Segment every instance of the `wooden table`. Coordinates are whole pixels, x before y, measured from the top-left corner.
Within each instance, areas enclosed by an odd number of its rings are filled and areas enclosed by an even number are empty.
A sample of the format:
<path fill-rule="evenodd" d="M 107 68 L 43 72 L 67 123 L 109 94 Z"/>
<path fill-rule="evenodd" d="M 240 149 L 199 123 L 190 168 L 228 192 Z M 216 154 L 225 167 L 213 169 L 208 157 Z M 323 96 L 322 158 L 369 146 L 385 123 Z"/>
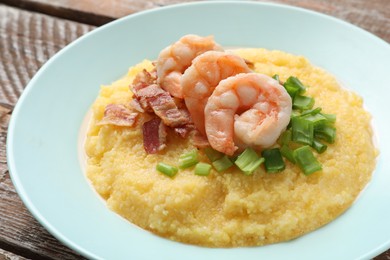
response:
<path fill-rule="evenodd" d="M 27 210 L 19 198 L 11 181 L 6 162 L 6 151 L 5 147 L 8 123 L 14 106 L 28 82 L 42 65 L 59 50 L 82 35 L 103 24 L 123 16 L 144 10 L 182 2 L 188 2 L 188 0 L 113 0 L 109 1 L 83 0 L 0 0 L 0 260 L 5 259 L 83 259 L 77 253 L 64 246 L 47 232 L 32 216 Z M 380 37 L 390 43 L 390 0 L 269 0 L 275 2 L 293 5 L 317 11 L 340 18 L 365 29 Z M 374 259 L 390 259 L 390 249 Z"/>

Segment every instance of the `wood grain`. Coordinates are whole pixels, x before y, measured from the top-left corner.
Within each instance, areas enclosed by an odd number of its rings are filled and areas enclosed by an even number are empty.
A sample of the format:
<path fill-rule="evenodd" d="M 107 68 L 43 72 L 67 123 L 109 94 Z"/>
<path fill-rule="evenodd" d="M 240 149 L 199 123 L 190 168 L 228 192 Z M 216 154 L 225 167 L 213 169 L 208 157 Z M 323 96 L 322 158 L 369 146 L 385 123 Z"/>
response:
<path fill-rule="evenodd" d="M 0 248 L 18 255 L 34 259 L 77 259 L 81 257 L 60 243 L 45 230 L 32 216 L 27 210 L 17 195 L 11 182 L 6 164 L 6 156 L 5 147 L 8 124 L 11 115 L 12 109 L 26 85 L 31 78 L 44 63 L 60 49 L 83 34 L 93 29 L 94 27 L 25 11 L 0 5 Z M 0 253 L 4 257 L 9 255 Z"/>
<path fill-rule="evenodd" d="M 129 0 L 115 0 L 107 1 L 85 0 L 58 0 L 54 1 L 50 0 L 0 0 L 2 2 L 19 7 L 73 20 L 96 25 L 101 25 L 107 22 L 126 15 L 145 10 L 178 3 L 192 2 L 190 0 L 157 0 L 151 1 Z M 271 2 L 291 5 L 305 8 L 331 15 L 349 22 L 369 31 L 375 34 L 388 42 L 390 42 L 390 5 L 389 0 L 346 0 L 342 1 L 336 0 L 258 0 L 258 2 Z"/>
<path fill-rule="evenodd" d="M 2 2 L 20 8 L 14 8 L 0 4 L 0 259 L 52 259 L 81 259 L 79 255 L 61 244 L 46 231 L 31 215 L 24 206 L 15 191 L 10 179 L 6 163 L 5 145 L 9 120 L 14 106 L 27 83 L 43 64 L 60 49 L 83 34 L 95 27 L 73 22 L 78 21 L 89 24 L 99 25 L 125 15 L 144 10 L 181 2 L 188 2 L 188 0 L 156 0 L 152 1 L 126 0 L 97 1 L 93 0 L 0 0 Z M 302 7 L 331 15 L 346 20 L 367 30 L 390 42 L 390 0 L 373 0 L 369 1 L 361 0 L 266 0 L 270 2 L 283 3 Z M 390 260 L 390 250 L 374 259 L 379 260 Z M 39 13 L 50 14 L 51 16 L 43 15 Z M 59 16 L 68 20 L 58 19 Z"/>
<path fill-rule="evenodd" d="M 6 103 L 11 105 L 15 104 L 27 83 L 42 65 L 45 62 L 59 50 L 69 43 L 85 33 L 91 30 L 93 27 L 59 19 L 55 19 L 51 17 L 29 12 L 21 11 L 17 9 L 0 5 L 0 61 L 0 102 Z"/>
<path fill-rule="evenodd" d="M 26 260 L 26 258 L 22 257 L 11 252 L 9 252 L 0 248 L 0 260 Z"/>

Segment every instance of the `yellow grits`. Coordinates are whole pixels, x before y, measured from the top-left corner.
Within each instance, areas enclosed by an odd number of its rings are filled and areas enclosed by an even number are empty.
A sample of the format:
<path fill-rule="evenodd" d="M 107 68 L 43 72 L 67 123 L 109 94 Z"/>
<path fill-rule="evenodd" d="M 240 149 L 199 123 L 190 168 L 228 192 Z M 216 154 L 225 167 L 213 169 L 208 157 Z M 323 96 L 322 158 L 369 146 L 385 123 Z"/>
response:
<path fill-rule="evenodd" d="M 107 202 L 107 206 L 131 222 L 158 235 L 181 242 L 211 247 L 231 247 L 261 245 L 292 239 L 318 228 L 331 221 L 348 208 L 368 182 L 374 169 L 377 152 L 372 142 L 372 132 L 369 113 L 364 110 L 362 98 L 340 87 L 336 79 L 323 70 L 312 65 L 305 58 L 278 51 L 270 51 L 263 49 L 247 49 L 234 51 L 239 55 L 254 63 L 256 72 L 271 75 L 278 74 L 283 82 L 290 76 L 297 76 L 308 88 L 306 94 L 315 98 L 316 106 L 322 107 L 324 113 L 332 113 L 337 115 L 336 127 L 337 131 L 336 143 L 330 145 L 325 153 L 316 156 L 323 166 L 323 170 L 306 177 L 298 167 L 288 162 L 283 172 L 274 174 L 266 173 L 262 165 L 252 176 L 245 176 L 234 167 L 221 174 L 213 170 L 208 177 L 195 176 L 193 169 L 182 170 L 172 179 L 155 171 L 156 164 L 160 161 L 177 166 L 179 155 L 194 148 L 189 141 L 184 141 L 175 135 L 168 135 L 167 148 L 161 154 L 149 155 L 144 151 L 141 127 L 143 118 L 134 129 L 107 125 L 101 126 L 96 124 L 102 119 L 105 106 L 111 103 L 127 103 L 132 95 L 128 87 L 136 74 L 144 68 L 152 69 L 150 61 L 145 61 L 130 69 L 126 76 L 109 86 L 103 86 L 92 108 L 93 114 L 87 136 L 85 148 L 88 156 L 87 165 L 87 175 L 96 190 Z M 202 160 L 207 162 L 206 157 L 201 153 Z"/>

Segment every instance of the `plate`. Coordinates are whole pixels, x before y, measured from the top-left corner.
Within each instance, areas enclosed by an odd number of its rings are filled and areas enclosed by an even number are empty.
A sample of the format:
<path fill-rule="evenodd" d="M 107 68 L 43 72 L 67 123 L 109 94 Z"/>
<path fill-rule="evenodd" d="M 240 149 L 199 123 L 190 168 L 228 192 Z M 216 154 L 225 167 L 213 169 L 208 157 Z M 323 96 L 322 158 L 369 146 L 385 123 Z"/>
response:
<path fill-rule="evenodd" d="M 387 77 L 390 73 L 390 45 L 365 31 L 340 20 L 307 10 L 283 5 L 249 2 L 202 2 L 166 7 L 139 13 L 120 19 L 88 33 L 59 52 L 42 67 L 28 85 L 15 108 L 9 127 L 9 134 L 7 142 L 7 157 L 13 183 L 26 206 L 40 223 L 51 233 L 66 245 L 88 258 L 103 259 L 216 259 L 284 259 L 295 255 L 301 259 L 365 259 L 379 254 L 390 247 L 390 174 L 390 162 L 384 158 L 390 158 L 390 125 L 388 119 L 389 85 Z M 131 224 L 106 208 L 84 176 L 78 156 L 78 137 L 83 118 L 97 95 L 101 84 L 108 84 L 125 74 L 128 68 L 146 58 L 155 59 L 162 48 L 188 33 L 203 35 L 213 34 L 217 42 L 225 46 L 260 47 L 279 50 L 305 56 L 314 64 L 327 70 L 363 97 L 368 110 L 372 113 L 380 154 L 372 180 L 352 207 L 334 221 L 322 228 L 294 240 L 262 247 L 223 249 L 204 248 L 175 242 L 158 237 Z"/>

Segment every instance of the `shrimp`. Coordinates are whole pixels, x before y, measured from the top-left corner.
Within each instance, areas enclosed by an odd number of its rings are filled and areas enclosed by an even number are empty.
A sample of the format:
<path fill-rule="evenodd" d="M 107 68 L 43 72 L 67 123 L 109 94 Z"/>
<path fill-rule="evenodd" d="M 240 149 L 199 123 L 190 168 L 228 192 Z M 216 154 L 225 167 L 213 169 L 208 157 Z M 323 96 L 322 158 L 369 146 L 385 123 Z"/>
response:
<path fill-rule="evenodd" d="M 167 91 L 174 97 L 182 98 L 182 92 L 180 83 L 180 79 L 185 70 L 190 66 L 193 59 L 197 56 L 209 50 L 214 50 L 223 51 L 222 47 L 214 42 L 213 36 L 203 37 L 195 35 L 186 35 L 178 41 L 162 50 L 159 55 L 156 63 L 157 75 L 157 81 L 160 86 Z"/>
<path fill-rule="evenodd" d="M 199 132 L 206 136 L 204 121 L 204 109 L 208 99 L 220 81 L 231 76 L 241 73 L 251 72 L 244 59 L 236 55 L 223 52 L 209 51 L 200 55 L 194 59 L 191 66 L 186 70 L 181 79 L 181 84 L 184 98 L 187 108 L 189 111 L 192 119 Z"/>
<path fill-rule="evenodd" d="M 266 148 L 274 144 L 281 133 L 285 129 L 289 122 L 292 108 L 292 102 L 291 98 L 285 89 L 277 81 L 270 77 L 262 74 L 254 73 L 243 73 L 228 78 L 220 82 L 208 100 L 205 110 L 205 126 L 207 137 L 211 146 L 215 149 L 228 155 L 233 155 L 238 148 L 252 147 L 257 148 Z"/>

